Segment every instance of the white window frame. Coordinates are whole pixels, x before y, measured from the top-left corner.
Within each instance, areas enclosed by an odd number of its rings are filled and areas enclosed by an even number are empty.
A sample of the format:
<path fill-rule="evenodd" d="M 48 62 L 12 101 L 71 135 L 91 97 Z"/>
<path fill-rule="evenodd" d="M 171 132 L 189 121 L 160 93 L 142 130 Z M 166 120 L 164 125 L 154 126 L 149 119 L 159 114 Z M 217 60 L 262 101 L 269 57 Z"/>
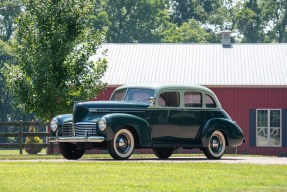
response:
<path fill-rule="evenodd" d="M 259 147 L 282 147 L 282 109 L 256 109 L 256 146 Z M 270 111 L 272 111 L 273 110 L 280 111 L 280 127 L 271 127 L 270 124 Z M 258 127 L 258 111 L 262 111 L 260 110 L 266 110 L 267 112 L 267 127 Z M 275 128 L 280 130 L 280 141 L 279 145 L 275 145 L 271 143 L 270 132 L 270 130 L 273 128 Z M 268 144 L 264 145 L 259 144 L 258 139 L 258 130 L 259 128 L 263 128 L 267 129 L 267 134 Z"/>

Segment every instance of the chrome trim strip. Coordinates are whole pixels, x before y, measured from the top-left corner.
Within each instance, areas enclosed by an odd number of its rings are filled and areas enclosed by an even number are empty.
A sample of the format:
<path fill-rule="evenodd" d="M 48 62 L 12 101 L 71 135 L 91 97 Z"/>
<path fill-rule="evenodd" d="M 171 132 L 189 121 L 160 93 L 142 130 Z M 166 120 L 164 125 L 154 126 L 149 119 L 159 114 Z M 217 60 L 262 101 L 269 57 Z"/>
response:
<path fill-rule="evenodd" d="M 98 112 L 146 112 L 144 111 L 148 108 L 142 108 L 144 109 L 140 108 L 89 108 L 89 112 L 93 113 Z"/>
<path fill-rule="evenodd" d="M 65 142 L 103 142 L 105 139 L 106 138 L 102 136 L 98 136 L 82 137 L 59 137 L 55 136 L 57 137 L 50 137 L 48 138 L 48 142 L 52 143 Z"/>
<path fill-rule="evenodd" d="M 97 122 L 79 122 L 75 123 L 76 127 L 77 125 L 82 126 L 84 125 L 85 126 L 97 125 Z"/>

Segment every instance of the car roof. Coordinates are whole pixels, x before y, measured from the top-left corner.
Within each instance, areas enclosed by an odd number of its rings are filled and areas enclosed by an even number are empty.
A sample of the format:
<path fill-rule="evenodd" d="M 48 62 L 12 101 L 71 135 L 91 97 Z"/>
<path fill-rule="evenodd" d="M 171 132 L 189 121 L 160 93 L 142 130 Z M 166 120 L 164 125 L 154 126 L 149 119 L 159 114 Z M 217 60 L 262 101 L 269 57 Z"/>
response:
<path fill-rule="evenodd" d="M 199 85 L 191 84 L 173 83 L 137 83 L 133 84 L 129 84 L 123 85 L 117 88 L 114 92 L 120 89 L 131 88 L 151 89 L 155 91 L 155 93 L 156 97 L 161 91 L 176 90 L 180 91 L 189 90 L 193 90 L 197 91 L 202 92 L 211 96 L 215 101 L 217 105 L 217 108 L 221 108 L 221 105 L 217 97 L 214 93 L 213 91 L 206 87 Z"/>
<path fill-rule="evenodd" d="M 139 88 L 152 89 L 156 91 L 159 91 L 165 89 L 191 89 L 208 92 L 212 92 L 211 90 L 206 87 L 200 85 L 190 84 L 171 83 L 138 83 L 136 84 L 129 84 L 123 85 L 117 88 L 116 90 L 126 88 Z"/>

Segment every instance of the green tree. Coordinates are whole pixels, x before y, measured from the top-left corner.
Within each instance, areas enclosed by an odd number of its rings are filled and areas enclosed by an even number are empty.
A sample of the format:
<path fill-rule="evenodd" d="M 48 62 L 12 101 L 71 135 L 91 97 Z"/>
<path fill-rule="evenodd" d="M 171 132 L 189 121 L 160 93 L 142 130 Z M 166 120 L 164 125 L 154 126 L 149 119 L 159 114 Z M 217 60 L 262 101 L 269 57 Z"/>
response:
<path fill-rule="evenodd" d="M 4 41 L 8 41 L 11 37 L 14 31 L 16 26 L 15 23 L 15 19 L 17 18 L 21 11 L 21 1 L 19 0 L 1 0 L 0 5 L 0 35 L 2 40 Z"/>
<path fill-rule="evenodd" d="M 257 0 L 249 0 L 241 4 L 240 2 L 237 7 L 238 11 L 234 14 L 236 14 L 235 19 L 236 27 L 238 30 L 243 36 L 242 42 L 257 43 L 263 42 L 264 38 L 263 25 L 262 17 L 261 13 L 262 11 L 258 4 Z"/>
<path fill-rule="evenodd" d="M 21 0 L 2 0 L 0 3 L 0 121 L 7 121 L 8 117 L 12 119 L 21 119 L 25 120 L 25 118 L 29 115 L 25 115 L 18 110 L 13 108 L 12 104 L 12 100 L 11 93 L 9 92 L 5 83 L 5 78 L 2 72 L 5 63 L 9 63 L 11 64 L 15 63 L 15 59 L 13 55 L 13 51 L 11 45 L 12 47 L 13 40 L 11 39 L 16 27 L 15 21 L 20 13 L 21 9 Z"/>
<path fill-rule="evenodd" d="M 13 92 L 16 102 L 21 109 L 30 112 L 35 112 L 38 117 L 48 120 L 56 114 L 71 112 L 74 101 L 89 99 L 96 96 L 100 89 L 104 88 L 105 84 L 100 80 L 104 73 L 108 62 L 101 56 L 96 61 L 90 57 L 95 54 L 101 43 L 103 34 L 98 31 L 92 31 L 90 24 L 90 14 L 93 6 L 93 2 L 89 0 L 78 1 L 74 0 L 24 0 L 25 11 L 20 16 L 18 23 L 18 34 L 19 44 L 15 49 L 18 65 L 11 65 L 7 66 L 8 72 L 6 73 L 7 83 Z"/>
<path fill-rule="evenodd" d="M 171 15 L 173 22 L 179 26 L 183 25 L 185 23 L 189 23 L 191 19 L 195 20 L 201 27 L 199 27 L 205 30 L 202 34 L 200 43 L 204 38 L 204 42 L 216 43 L 220 42 L 221 38 L 220 31 L 228 25 L 229 26 L 231 18 L 230 15 L 230 8 L 226 7 L 229 4 L 233 5 L 232 0 L 213 0 L 209 1 L 203 0 L 187 0 L 183 1 L 179 0 L 172 0 L 171 5 L 173 12 Z M 199 40 L 200 33 L 194 38 Z M 208 37 L 205 35 L 208 34 Z"/>
<path fill-rule="evenodd" d="M 159 40 L 155 34 L 155 30 L 157 29 L 157 19 L 162 15 L 162 11 L 168 8 L 168 0 L 136 0 L 138 1 L 130 0 L 99 0 L 95 9 L 95 15 L 99 15 L 94 23 L 95 28 L 100 28 L 104 26 L 108 28 L 107 36 L 106 38 L 107 42 L 118 43 L 138 42 L 142 43 L 149 42 L 159 42 Z"/>
<path fill-rule="evenodd" d="M 175 43 L 206 43 L 211 37 L 210 33 L 206 32 L 199 24 L 196 20 L 192 19 L 191 19 L 187 21 L 189 22 L 185 22 L 179 27 L 177 27 L 177 24 L 173 24 L 169 29 L 163 32 L 164 36 L 162 40 L 162 42 Z"/>
<path fill-rule="evenodd" d="M 185 22 L 186 22 L 190 19 L 194 19 L 199 22 L 204 23 L 208 23 L 219 8 L 223 5 L 223 1 L 221 0 L 207 0 L 209 1 L 203 0 L 172 0 L 171 3 L 174 11 L 173 16 L 174 22 L 180 25 Z"/>
<path fill-rule="evenodd" d="M 263 0 L 265 1 L 261 1 L 260 6 L 262 10 L 262 17 L 265 22 L 265 31 L 267 31 L 266 37 L 266 41 L 269 42 L 273 42 L 286 43 L 287 41 L 287 0 Z"/>
<path fill-rule="evenodd" d="M 7 113 L 8 115 L 10 111 L 11 113 L 12 107 L 11 102 L 10 95 L 6 88 L 5 81 L 5 79 L 2 72 L 1 73 L 1 69 L 3 69 L 4 64 L 8 62 L 12 59 L 12 50 L 10 46 L 6 43 L 4 41 L 0 40 L 0 121 L 6 121 L 7 117 Z"/>

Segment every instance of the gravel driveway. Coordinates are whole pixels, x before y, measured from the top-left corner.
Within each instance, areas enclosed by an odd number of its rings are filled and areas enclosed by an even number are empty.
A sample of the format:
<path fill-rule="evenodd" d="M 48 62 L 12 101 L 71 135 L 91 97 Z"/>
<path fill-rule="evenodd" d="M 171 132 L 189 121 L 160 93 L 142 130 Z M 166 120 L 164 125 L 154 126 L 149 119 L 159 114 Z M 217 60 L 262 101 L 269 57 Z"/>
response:
<path fill-rule="evenodd" d="M 166 160 L 160 160 L 156 158 L 132 158 L 132 156 L 129 160 L 123 161 L 118 161 L 111 159 L 90 158 L 90 159 L 69 160 L 63 159 L 51 159 L 47 160 L 47 159 L 25 160 L 1 160 L 0 162 L 53 162 L 57 163 L 62 162 L 84 162 L 82 163 L 89 162 L 142 162 L 156 162 L 160 163 L 164 162 L 177 163 L 198 163 L 202 162 L 209 163 L 216 163 L 237 164 L 263 164 L 265 165 L 270 164 L 283 165 L 287 165 L 287 158 L 279 157 L 252 157 L 246 156 L 230 157 L 226 156 L 228 157 L 223 157 L 219 160 L 209 160 L 204 157 L 171 157 L 170 159 Z"/>

